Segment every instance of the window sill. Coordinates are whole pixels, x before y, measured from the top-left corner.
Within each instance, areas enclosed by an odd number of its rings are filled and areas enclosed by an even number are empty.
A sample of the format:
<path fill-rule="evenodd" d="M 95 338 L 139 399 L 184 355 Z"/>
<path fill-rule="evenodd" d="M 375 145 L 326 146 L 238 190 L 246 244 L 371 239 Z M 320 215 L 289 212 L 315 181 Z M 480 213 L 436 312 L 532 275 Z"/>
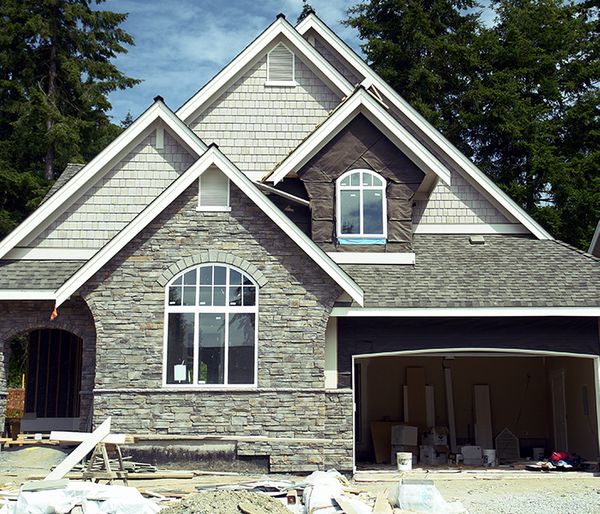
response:
<path fill-rule="evenodd" d="M 195 211 L 202 212 L 229 212 L 231 211 L 231 207 L 229 206 L 198 206 Z"/>
<path fill-rule="evenodd" d="M 295 81 L 266 81 L 265 83 L 265 87 L 295 87 L 297 86 L 297 82 Z"/>
<path fill-rule="evenodd" d="M 368 237 L 366 236 L 359 236 L 357 237 L 338 237 L 337 240 L 339 244 L 344 245 L 381 245 L 386 244 L 386 238 L 381 236 Z"/>
<path fill-rule="evenodd" d="M 257 385 L 234 385 L 214 384 L 210 385 L 190 384 L 183 384 L 179 385 L 175 384 L 163 384 L 163 390 L 166 390 L 174 392 L 179 391 L 186 391 L 190 392 L 192 391 L 199 392 L 206 391 L 221 392 L 244 391 L 253 391 L 257 390 Z"/>

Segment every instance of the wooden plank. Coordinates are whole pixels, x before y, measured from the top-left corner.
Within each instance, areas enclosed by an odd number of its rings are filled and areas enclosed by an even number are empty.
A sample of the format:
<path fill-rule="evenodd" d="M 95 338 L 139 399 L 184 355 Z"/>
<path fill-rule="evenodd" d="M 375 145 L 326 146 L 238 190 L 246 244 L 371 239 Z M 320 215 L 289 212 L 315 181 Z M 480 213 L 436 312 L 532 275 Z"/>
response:
<path fill-rule="evenodd" d="M 45 477 L 45 480 L 58 480 L 62 478 L 92 450 L 101 441 L 110 433 L 111 418 L 109 416 L 95 431 L 90 434 L 88 438 L 84 441 L 72 452 L 52 471 Z"/>
<path fill-rule="evenodd" d="M 426 399 L 426 414 L 427 428 L 431 428 L 436 426 L 435 417 L 435 393 L 433 385 L 425 385 Z"/>
<path fill-rule="evenodd" d="M 359 513 L 348 500 L 340 495 L 335 495 L 334 499 L 343 510 L 344 514 L 359 514 Z"/>
<path fill-rule="evenodd" d="M 65 442 L 83 442 L 91 435 L 87 432 L 54 431 L 51 431 L 50 436 L 50 440 Z M 111 444 L 122 444 L 133 443 L 133 437 L 125 434 L 110 434 L 103 438 L 101 442 Z"/>
<path fill-rule="evenodd" d="M 373 514 L 393 514 L 393 509 L 390 504 L 387 498 L 387 490 L 381 491 L 377 494 L 373 510 Z"/>
<path fill-rule="evenodd" d="M 446 399 L 448 414 L 448 422 L 450 438 L 450 448 L 452 453 L 456 453 L 457 449 L 456 436 L 455 413 L 454 408 L 453 391 L 452 372 L 451 368 L 444 368 L 444 372 L 446 395 Z"/>
<path fill-rule="evenodd" d="M 494 445 L 492 433 L 490 397 L 489 385 L 474 385 L 474 403 L 475 425 L 475 437 L 476 445 L 484 449 L 493 449 Z"/>
<path fill-rule="evenodd" d="M 408 425 L 417 426 L 421 432 L 427 428 L 426 409 L 425 381 L 425 369 L 422 367 L 408 367 L 406 370 L 406 379 L 408 390 L 408 411 L 409 417 L 407 421 Z"/>

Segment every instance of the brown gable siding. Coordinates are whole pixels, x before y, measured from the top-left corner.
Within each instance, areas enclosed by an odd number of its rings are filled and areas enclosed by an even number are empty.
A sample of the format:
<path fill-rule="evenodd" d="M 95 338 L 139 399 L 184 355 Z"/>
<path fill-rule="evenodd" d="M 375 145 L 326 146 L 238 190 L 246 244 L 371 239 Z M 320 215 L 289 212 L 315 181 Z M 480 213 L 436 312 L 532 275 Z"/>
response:
<path fill-rule="evenodd" d="M 358 115 L 331 141 L 299 171 L 298 175 L 305 185 L 311 202 L 312 214 L 312 239 L 328 251 L 376 251 L 399 252 L 410 251 L 412 247 L 412 199 L 423 178 L 423 173 L 411 160 L 398 149 L 369 121 L 362 115 Z M 387 180 L 387 186 L 388 236 L 386 245 L 338 245 L 336 239 L 335 220 L 335 182 L 341 175 L 350 170 L 361 168 L 368 169 L 378 172 Z"/>

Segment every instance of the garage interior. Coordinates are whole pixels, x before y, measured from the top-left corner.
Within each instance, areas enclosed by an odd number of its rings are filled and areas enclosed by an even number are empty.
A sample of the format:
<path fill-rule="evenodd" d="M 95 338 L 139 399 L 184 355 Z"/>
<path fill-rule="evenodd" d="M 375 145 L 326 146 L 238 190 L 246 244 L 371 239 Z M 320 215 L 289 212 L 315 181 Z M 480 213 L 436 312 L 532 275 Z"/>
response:
<path fill-rule="evenodd" d="M 448 454 L 457 453 L 462 445 L 479 445 L 489 448 L 486 438 L 496 444 L 496 437 L 507 428 L 518 439 L 519 457 L 523 460 L 534 457 L 535 449 L 543 448 L 545 458 L 554 450 L 576 453 L 586 460 L 596 460 L 599 454 L 595 380 L 595 363 L 593 358 L 547 354 L 533 354 L 507 351 L 503 352 L 459 352 L 413 353 L 406 355 L 401 352 L 353 357 L 353 382 L 356 408 L 355 417 L 355 462 L 359 469 L 396 465 L 388 444 L 376 452 L 377 438 L 389 438 L 390 424 L 418 425 L 420 445 L 422 434 L 435 426 L 448 435 Z M 476 435 L 478 415 L 480 430 Z"/>

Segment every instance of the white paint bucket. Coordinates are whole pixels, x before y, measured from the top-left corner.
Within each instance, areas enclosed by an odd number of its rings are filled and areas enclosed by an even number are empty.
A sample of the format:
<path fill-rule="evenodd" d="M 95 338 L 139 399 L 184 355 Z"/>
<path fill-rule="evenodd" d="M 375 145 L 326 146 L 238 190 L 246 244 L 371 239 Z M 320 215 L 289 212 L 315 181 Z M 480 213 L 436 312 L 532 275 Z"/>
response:
<path fill-rule="evenodd" d="M 483 452 L 483 465 L 485 466 L 489 466 L 493 467 L 497 465 L 496 458 L 496 450 L 490 449 L 484 449 Z"/>
<path fill-rule="evenodd" d="M 412 452 L 396 452 L 397 467 L 399 471 L 408 471 L 412 470 Z"/>

